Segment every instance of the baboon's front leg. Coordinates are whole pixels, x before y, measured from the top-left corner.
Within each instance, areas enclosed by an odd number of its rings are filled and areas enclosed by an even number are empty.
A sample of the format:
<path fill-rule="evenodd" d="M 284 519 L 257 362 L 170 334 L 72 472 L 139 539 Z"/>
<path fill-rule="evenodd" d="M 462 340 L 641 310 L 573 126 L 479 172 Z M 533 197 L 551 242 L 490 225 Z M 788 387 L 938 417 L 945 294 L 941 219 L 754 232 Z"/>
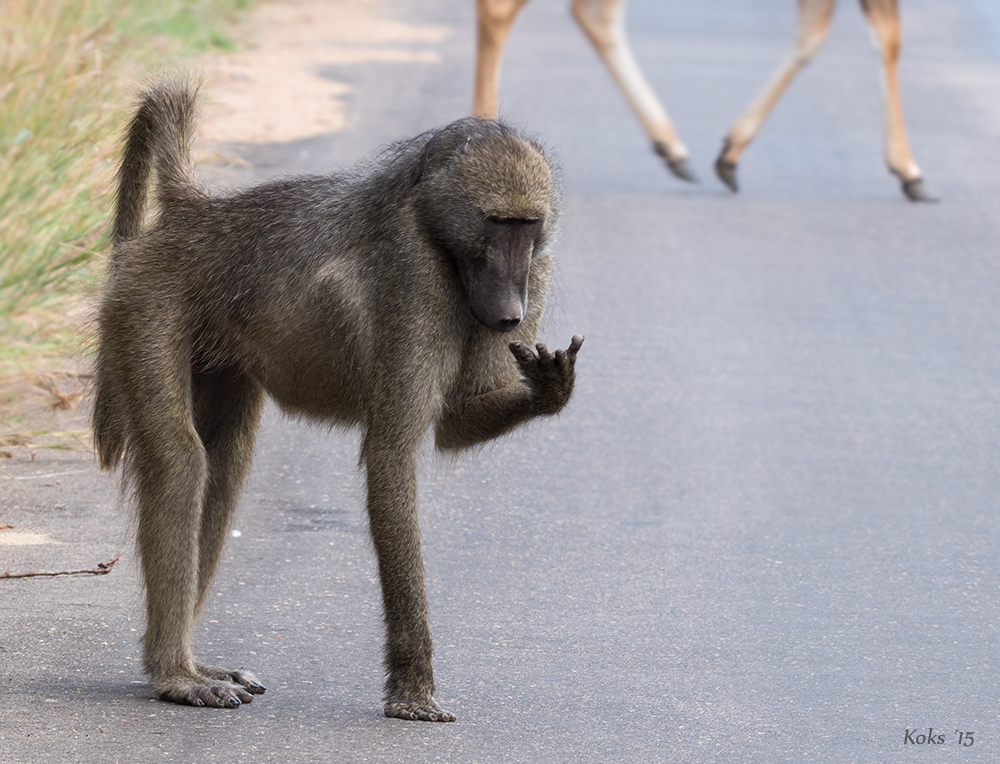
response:
<path fill-rule="evenodd" d="M 449 407 L 438 422 L 436 430 L 436 446 L 443 450 L 460 449 L 494 438 L 535 417 L 558 413 L 570 399 L 575 381 L 575 360 L 584 340 L 583 335 L 574 335 L 568 349 L 550 353 L 544 344 L 538 344 L 534 350 L 518 342 L 511 343 L 510 349 L 516 360 L 523 380 L 514 385 L 469 398 Z"/>
<path fill-rule="evenodd" d="M 387 634 L 385 654 L 386 677 L 384 707 L 385 716 L 411 720 L 434 721 L 455 721 L 454 715 L 442 709 L 433 697 L 432 643 L 429 630 L 416 502 L 416 453 L 420 438 L 401 425 L 411 414 L 400 413 L 397 421 L 384 421 L 398 418 L 383 413 L 383 420 L 371 426 L 365 440 L 363 455 L 367 470 L 369 524 L 378 562 Z"/>

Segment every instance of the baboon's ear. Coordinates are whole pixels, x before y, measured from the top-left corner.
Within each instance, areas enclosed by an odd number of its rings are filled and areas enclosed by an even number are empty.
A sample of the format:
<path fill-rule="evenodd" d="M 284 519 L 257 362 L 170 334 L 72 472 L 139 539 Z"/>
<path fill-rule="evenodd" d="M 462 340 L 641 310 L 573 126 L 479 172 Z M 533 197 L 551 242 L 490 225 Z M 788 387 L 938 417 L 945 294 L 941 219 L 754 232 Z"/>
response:
<path fill-rule="evenodd" d="M 430 162 L 435 159 L 434 154 L 441 153 L 446 155 L 450 153 L 461 154 L 467 150 L 472 140 L 472 135 L 466 135 L 463 141 L 460 135 L 449 134 L 448 129 L 443 129 L 434 135 L 426 144 L 418 160 L 412 168 L 410 178 L 413 185 L 419 184 Z M 448 146 L 442 146 L 447 140 L 451 144 Z"/>
<path fill-rule="evenodd" d="M 411 179 L 412 185 L 416 185 L 421 181 L 432 154 L 440 142 L 442 133 L 438 131 L 426 144 L 418 160 L 413 167 L 411 171 Z"/>

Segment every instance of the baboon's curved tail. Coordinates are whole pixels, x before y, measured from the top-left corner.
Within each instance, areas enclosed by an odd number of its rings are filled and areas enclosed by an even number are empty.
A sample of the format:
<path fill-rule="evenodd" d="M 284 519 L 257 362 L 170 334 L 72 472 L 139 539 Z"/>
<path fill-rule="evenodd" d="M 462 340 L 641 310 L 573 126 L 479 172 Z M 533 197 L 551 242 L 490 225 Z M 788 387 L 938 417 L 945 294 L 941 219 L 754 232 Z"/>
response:
<path fill-rule="evenodd" d="M 157 196 L 160 204 L 166 206 L 202 193 L 202 187 L 194 172 L 190 149 L 193 140 L 198 108 L 200 87 L 197 83 L 178 78 L 161 81 L 143 93 L 137 110 L 129 126 L 118 176 L 118 188 L 111 240 L 115 247 L 138 236 L 142 229 L 150 171 L 155 169 L 157 176 Z"/>
<path fill-rule="evenodd" d="M 157 181 L 155 191 L 162 209 L 204 195 L 205 191 L 194 172 L 190 148 L 193 139 L 199 99 L 199 84 L 177 78 L 162 81 L 142 93 L 136 112 L 128 127 L 118 177 L 117 197 L 113 221 L 111 261 L 112 273 L 119 258 L 123 256 L 123 244 L 138 237 L 142 231 L 150 173 L 155 170 Z M 93 438 L 102 469 L 114 469 L 125 455 L 128 443 L 126 408 L 127 393 L 122 388 L 118 349 L 115 343 L 115 321 L 104 316 L 101 321 L 101 334 L 96 371 L 93 422 Z"/>

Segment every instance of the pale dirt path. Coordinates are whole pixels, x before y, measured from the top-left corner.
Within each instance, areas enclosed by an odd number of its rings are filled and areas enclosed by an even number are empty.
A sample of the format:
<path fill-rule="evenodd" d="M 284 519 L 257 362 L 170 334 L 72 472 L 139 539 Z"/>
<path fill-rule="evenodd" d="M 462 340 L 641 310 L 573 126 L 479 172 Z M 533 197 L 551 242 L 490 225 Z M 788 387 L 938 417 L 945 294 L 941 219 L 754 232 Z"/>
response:
<path fill-rule="evenodd" d="M 206 143 L 242 143 L 285 142 L 337 131 L 352 123 L 349 102 L 351 86 L 322 75 L 324 66 L 383 62 L 439 63 L 439 55 L 426 45 L 441 42 L 453 32 L 449 27 L 404 24 L 387 17 L 382 0 L 273 0 L 259 6 L 237 32 L 243 50 L 236 53 L 208 58 L 204 63 L 208 102 L 199 138 Z"/>

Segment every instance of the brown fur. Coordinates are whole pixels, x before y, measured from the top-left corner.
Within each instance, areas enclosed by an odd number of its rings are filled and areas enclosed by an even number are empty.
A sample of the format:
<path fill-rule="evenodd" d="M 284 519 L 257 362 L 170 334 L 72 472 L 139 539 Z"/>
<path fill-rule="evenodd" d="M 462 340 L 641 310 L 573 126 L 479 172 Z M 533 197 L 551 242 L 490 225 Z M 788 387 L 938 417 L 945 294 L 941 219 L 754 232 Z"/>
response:
<path fill-rule="evenodd" d="M 129 128 L 120 171 L 110 268 L 101 308 L 94 428 L 101 467 L 123 465 L 138 503 L 138 539 L 147 599 L 145 665 L 159 698 L 193 705 L 238 706 L 265 690 L 251 673 L 202 666 L 194 661 L 189 639 L 219 559 L 234 508 L 248 471 L 255 433 L 265 394 L 294 415 L 363 428 L 362 460 L 368 475 L 368 515 L 380 572 L 387 630 L 385 714 L 403 719 L 453 720 L 435 701 L 416 507 L 415 461 L 419 444 L 433 425 L 439 449 L 454 450 L 485 442 L 538 415 L 555 414 L 568 402 L 574 381 L 573 365 L 583 337 L 575 337 L 568 351 L 532 350 L 552 269 L 547 246 L 557 214 L 558 190 L 550 161 L 539 146 L 492 120 L 466 119 L 393 145 L 359 172 L 278 180 L 229 196 L 211 196 L 196 179 L 189 156 L 198 92 L 186 82 L 166 81 L 145 93 Z M 143 231 L 146 189 L 151 171 L 157 176 L 158 215 Z"/>

